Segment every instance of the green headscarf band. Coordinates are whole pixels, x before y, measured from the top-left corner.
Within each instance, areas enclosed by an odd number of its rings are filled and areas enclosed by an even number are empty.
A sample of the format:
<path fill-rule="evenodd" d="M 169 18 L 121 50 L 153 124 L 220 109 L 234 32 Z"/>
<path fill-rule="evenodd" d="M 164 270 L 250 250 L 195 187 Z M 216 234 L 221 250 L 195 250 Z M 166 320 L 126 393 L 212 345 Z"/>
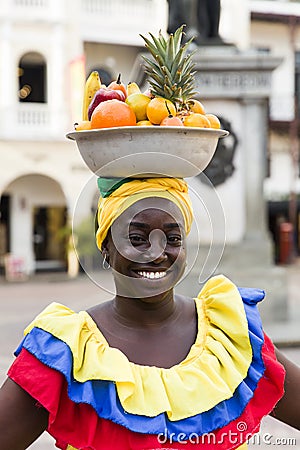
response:
<path fill-rule="evenodd" d="M 112 194 L 113 192 L 125 183 L 129 182 L 133 180 L 133 178 L 116 178 L 118 177 L 110 178 L 101 178 L 99 177 L 97 181 L 98 188 L 100 192 L 102 198 L 105 198 Z"/>

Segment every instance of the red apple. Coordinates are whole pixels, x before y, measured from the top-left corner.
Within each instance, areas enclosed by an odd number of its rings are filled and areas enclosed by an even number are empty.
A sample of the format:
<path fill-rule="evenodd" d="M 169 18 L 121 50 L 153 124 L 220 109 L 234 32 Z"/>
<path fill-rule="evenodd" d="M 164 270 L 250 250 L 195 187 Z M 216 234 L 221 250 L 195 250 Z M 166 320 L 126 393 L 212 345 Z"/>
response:
<path fill-rule="evenodd" d="M 95 94 L 89 106 L 88 111 L 88 119 L 91 120 L 91 117 L 94 110 L 99 104 L 105 101 L 115 99 L 122 101 L 125 101 L 125 97 L 124 93 L 120 90 L 113 89 L 109 89 L 104 87 L 101 87 Z"/>

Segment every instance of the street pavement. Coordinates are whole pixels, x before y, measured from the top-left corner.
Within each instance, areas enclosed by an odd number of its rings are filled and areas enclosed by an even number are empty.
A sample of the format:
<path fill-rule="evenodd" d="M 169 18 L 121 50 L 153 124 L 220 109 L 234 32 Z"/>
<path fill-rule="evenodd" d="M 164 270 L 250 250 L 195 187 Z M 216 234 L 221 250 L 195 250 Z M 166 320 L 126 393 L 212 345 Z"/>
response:
<path fill-rule="evenodd" d="M 57 273 L 36 275 L 28 281 L 22 282 L 7 282 L 0 276 L 0 385 L 4 380 L 7 369 L 13 360 L 13 352 L 22 338 L 23 330 L 33 318 L 37 314 L 52 301 L 64 304 L 76 311 L 88 308 L 93 305 L 111 298 L 114 290 L 112 278 L 110 272 L 103 270 L 96 278 L 97 282 L 93 281 L 85 274 L 81 274 L 75 279 L 68 278 L 66 274 Z M 291 360 L 300 366 L 300 265 L 299 261 L 293 265 L 287 267 L 288 277 L 288 321 L 270 324 L 266 324 L 265 329 L 272 339 Z M 263 421 L 260 433 L 249 444 L 250 449 L 265 450 L 270 448 L 300 449 L 300 432 L 267 416 Z M 45 432 L 29 449 L 34 450 L 52 450 L 56 448 L 53 439 Z"/>

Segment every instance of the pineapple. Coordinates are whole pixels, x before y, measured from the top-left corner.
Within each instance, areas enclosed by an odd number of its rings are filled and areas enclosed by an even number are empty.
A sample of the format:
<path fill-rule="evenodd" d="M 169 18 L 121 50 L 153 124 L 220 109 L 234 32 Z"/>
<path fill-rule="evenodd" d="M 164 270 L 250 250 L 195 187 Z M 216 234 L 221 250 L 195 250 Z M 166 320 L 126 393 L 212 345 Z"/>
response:
<path fill-rule="evenodd" d="M 195 65 L 192 61 L 192 57 L 193 53 L 187 53 L 186 50 L 192 39 L 182 45 L 181 44 L 183 33 L 183 25 L 166 39 L 160 31 L 158 38 L 149 33 L 152 40 L 140 35 L 145 42 L 145 46 L 152 55 L 153 59 L 143 56 L 145 63 L 145 71 L 148 76 L 151 94 L 155 97 L 162 97 L 171 101 L 175 106 L 178 113 L 189 110 L 189 101 L 196 94 L 194 91 L 194 74 L 193 69 Z"/>

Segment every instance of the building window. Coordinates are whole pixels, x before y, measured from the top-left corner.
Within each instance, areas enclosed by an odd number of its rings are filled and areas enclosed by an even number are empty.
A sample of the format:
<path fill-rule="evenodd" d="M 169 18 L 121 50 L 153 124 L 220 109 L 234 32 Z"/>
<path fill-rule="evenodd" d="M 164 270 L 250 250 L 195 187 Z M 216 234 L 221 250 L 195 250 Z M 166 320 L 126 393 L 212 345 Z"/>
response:
<path fill-rule="evenodd" d="M 46 84 L 47 70 L 45 61 L 42 55 L 34 52 L 30 52 L 23 55 L 19 62 L 18 70 L 19 86 L 18 96 L 20 102 L 47 103 L 46 88 Z"/>

